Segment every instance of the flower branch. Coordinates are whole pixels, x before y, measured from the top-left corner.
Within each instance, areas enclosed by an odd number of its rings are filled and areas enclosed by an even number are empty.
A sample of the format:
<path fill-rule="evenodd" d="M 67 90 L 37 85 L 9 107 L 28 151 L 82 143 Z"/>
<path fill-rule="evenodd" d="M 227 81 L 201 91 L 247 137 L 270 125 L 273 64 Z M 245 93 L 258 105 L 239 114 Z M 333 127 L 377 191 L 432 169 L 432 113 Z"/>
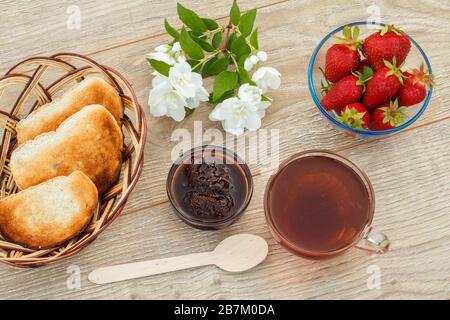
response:
<path fill-rule="evenodd" d="M 155 72 L 149 99 L 150 111 L 155 116 L 168 116 L 179 122 L 190 114 L 203 102 L 208 101 L 215 106 L 209 117 L 211 121 L 221 121 L 225 131 L 238 135 L 244 133 L 246 129 L 253 131 L 261 127 L 261 120 L 272 101 L 265 93 L 270 89 L 276 89 L 281 85 L 280 74 L 275 68 L 261 66 L 267 59 L 267 54 L 259 49 L 258 30 L 254 26 L 257 11 L 253 9 L 241 14 L 237 1 L 234 1 L 230 11 L 229 23 L 225 26 L 220 26 L 216 21 L 201 17 L 193 11 L 178 3 L 177 8 L 178 14 L 183 26 L 180 31 L 173 28 L 166 19 L 164 25 L 167 32 L 173 39 L 171 43 L 155 47 L 155 52 L 147 55 L 147 60 Z M 203 87 L 203 78 L 214 77 L 211 94 Z"/>

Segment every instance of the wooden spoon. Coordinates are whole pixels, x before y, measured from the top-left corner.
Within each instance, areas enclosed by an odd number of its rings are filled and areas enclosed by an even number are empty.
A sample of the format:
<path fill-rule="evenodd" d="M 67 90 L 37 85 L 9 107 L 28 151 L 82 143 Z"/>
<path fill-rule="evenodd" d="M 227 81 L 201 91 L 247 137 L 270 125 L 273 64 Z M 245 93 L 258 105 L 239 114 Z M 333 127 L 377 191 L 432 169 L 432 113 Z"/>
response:
<path fill-rule="evenodd" d="M 186 255 L 175 257 L 119 265 L 99 268 L 94 270 L 88 275 L 88 279 L 92 282 L 98 284 L 103 284 L 160 274 L 180 270 L 209 265 L 215 265 L 223 270 L 231 272 L 240 272 L 248 270 L 260 264 L 266 257 L 268 253 L 268 246 L 266 241 L 261 237 L 249 234 L 237 234 L 229 237 L 223 240 L 213 251 Z"/>

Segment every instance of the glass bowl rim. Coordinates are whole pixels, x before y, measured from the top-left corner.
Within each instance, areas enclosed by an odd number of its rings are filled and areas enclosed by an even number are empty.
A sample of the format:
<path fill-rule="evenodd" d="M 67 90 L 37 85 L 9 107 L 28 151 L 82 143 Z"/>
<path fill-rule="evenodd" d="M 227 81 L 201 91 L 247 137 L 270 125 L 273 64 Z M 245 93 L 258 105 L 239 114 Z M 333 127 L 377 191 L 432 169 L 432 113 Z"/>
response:
<path fill-rule="evenodd" d="M 338 32 L 342 30 L 345 26 L 365 25 L 369 24 L 365 21 L 358 21 L 340 26 L 329 33 L 324 37 L 316 47 L 310 59 L 308 66 L 308 84 L 310 93 L 316 106 L 325 117 L 332 123 L 345 130 L 350 131 L 356 134 L 379 136 L 398 132 L 408 127 L 420 117 L 426 109 L 430 101 L 433 89 L 433 85 L 431 83 L 427 95 L 420 110 L 406 122 L 399 126 L 391 129 L 376 131 L 352 128 L 338 121 L 331 115 L 328 112 L 321 104 L 314 87 L 313 78 L 313 67 L 317 57 L 317 55 L 322 48 L 326 41 Z M 426 54 L 417 42 L 407 34 L 406 34 L 411 42 L 420 52 L 424 60 L 430 74 L 432 76 L 432 71 L 430 63 Z M 371 25 L 375 25 L 383 27 L 387 25 L 383 23 L 371 23 Z"/>

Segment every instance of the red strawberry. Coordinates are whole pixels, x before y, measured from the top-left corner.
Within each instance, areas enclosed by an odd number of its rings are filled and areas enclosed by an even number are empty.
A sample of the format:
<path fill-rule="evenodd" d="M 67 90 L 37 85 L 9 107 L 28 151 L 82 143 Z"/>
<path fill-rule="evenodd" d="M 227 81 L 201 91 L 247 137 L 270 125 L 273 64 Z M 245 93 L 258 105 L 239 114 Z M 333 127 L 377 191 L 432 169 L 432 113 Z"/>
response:
<path fill-rule="evenodd" d="M 372 75 L 371 73 L 364 74 L 356 73 L 344 77 L 334 84 L 326 83 L 329 85 L 324 85 L 322 81 L 322 92 L 326 93 L 321 101 L 321 105 L 327 110 L 333 109 L 337 111 L 343 107 L 351 103 L 358 102 L 364 90 L 365 83 L 370 79 Z"/>
<path fill-rule="evenodd" d="M 386 102 L 381 106 L 373 110 L 372 113 L 370 127 L 373 130 L 385 130 L 394 128 L 400 125 L 404 122 L 405 118 L 405 112 L 406 107 L 398 107 L 398 101 L 397 99 L 394 101 Z"/>
<path fill-rule="evenodd" d="M 363 103 L 366 107 L 370 109 L 378 106 L 389 100 L 396 94 L 400 87 L 403 83 L 404 76 L 400 69 L 401 68 L 396 67 L 396 59 L 394 56 L 392 64 L 385 60 L 385 67 L 378 69 L 370 80 L 368 81 L 365 94 L 363 98 Z"/>
<path fill-rule="evenodd" d="M 417 104 L 423 101 L 425 98 L 427 90 L 432 83 L 433 85 L 433 77 L 428 71 L 424 71 L 424 66 L 422 62 L 419 69 L 414 69 L 409 72 L 402 73 L 407 77 L 403 84 L 400 88 L 398 92 L 398 96 L 399 104 L 403 106 L 409 106 Z"/>
<path fill-rule="evenodd" d="M 367 129 L 370 122 L 370 113 L 364 105 L 360 103 L 352 103 L 344 107 L 340 112 L 340 116 L 336 118 L 341 122 L 353 128 L 362 129 Z"/>
<path fill-rule="evenodd" d="M 373 34 L 365 39 L 363 49 L 364 54 L 376 70 L 380 69 L 384 67 L 383 60 L 392 61 L 395 56 L 398 64 L 401 65 L 405 60 L 411 48 L 411 43 L 408 37 L 401 31 L 391 26 L 385 26 L 385 28 L 376 33 Z"/>
<path fill-rule="evenodd" d="M 327 79 L 332 82 L 336 82 L 343 77 L 352 73 L 352 72 L 357 70 L 360 60 L 358 49 L 362 46 L 362 41 L 357 40 L 359 33 L 359 27 L 355 26 L 352 30 L 349 26 L 345 26 L 343 30 L 343 37 L 336 37 L 336 43 L 326 51 L 325 74 Z"/>
<path fill-rule="evenodd" d="M 357 102 L 360 98 L 362 94 L 363 90 L 363 84 L 359 82 L 358 78 L 353 75 L 349 75 L 344 77 L 337 82 L 330 88 L 322 99 L 321 104 L 327 111 L 332 109 L 337 110 L 350 103 Z"/>

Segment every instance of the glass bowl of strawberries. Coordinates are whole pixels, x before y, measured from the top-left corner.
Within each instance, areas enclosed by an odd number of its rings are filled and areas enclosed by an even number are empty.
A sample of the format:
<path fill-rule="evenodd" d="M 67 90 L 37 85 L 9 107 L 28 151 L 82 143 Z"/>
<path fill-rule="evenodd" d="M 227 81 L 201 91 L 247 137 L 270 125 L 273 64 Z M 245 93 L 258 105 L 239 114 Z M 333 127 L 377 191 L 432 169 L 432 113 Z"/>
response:
<path fill-rule="evenodd" d="M 313 52 L 308 69 L 308 82 L 311 95 L 318 109 L 332 125 L 352 137 L 365 139 L 399 132 L 414 123 L 426 109 L 431 97 L 433 86 L 433 77 L 430 62 L 421 47 L 401 29 L 390 25 L 381 24 L 369 24 L 363 21 L 341 26 L 325 36 Z"/>

